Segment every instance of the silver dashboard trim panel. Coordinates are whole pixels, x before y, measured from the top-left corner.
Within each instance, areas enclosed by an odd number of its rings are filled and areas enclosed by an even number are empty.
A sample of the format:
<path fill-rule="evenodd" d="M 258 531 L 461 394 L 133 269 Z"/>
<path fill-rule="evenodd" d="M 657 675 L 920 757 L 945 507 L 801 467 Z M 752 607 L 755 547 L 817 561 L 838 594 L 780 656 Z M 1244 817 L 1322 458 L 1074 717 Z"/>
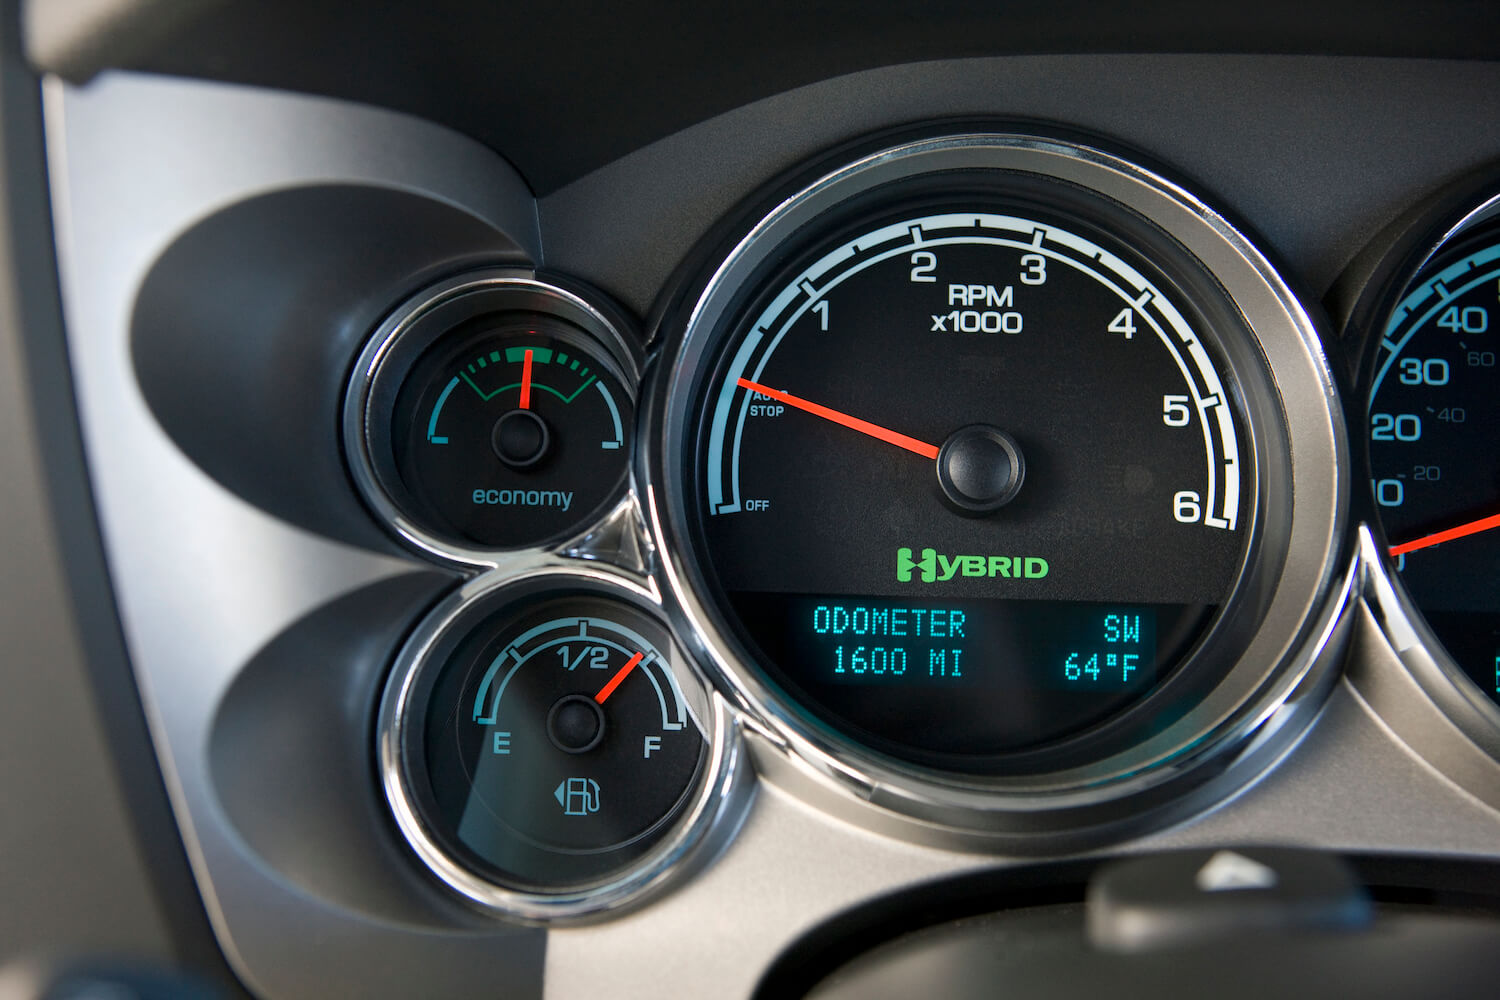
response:
<path fill-rule="evenodd" d="M 328 541 L 279 521 L 227 491 L 178 450 L 154 418 L 135 379 L 131 355 L 131 318 L 137 291 L 155 261 L 178 237 L 222 208 L 269 191 L 341 181 L 390 187 L 447 203 L 485 222 L 534 259 L 541 251 L 533 199 L 521 178 L 498 156 L 463 136 L 404 115 L 328 100 L 227 85 L 108 73 L 82 88 L 47 79 L 44 104 L 63 305 L 86 453 L 124 635 L 172 805 L 211 924 L 233 970 L 258 994 L 282 997 L 418 993 L 438 981 L 420 972 L 438 966 L 446 990 L 478 992 L 502 976 L 541 977 L 538 933 L 497 925 L 444 934 L 433 930 L 463 926 L 463 915 L 445 913 L 440 896 L 396 883 L 384 910 L 319 895 L 259 855 L 234 826 L 221 801 L 208 756 L 218 708 L 246 663 L 287 627 L 340 595 L 419 567 L 414 563 Z"/>

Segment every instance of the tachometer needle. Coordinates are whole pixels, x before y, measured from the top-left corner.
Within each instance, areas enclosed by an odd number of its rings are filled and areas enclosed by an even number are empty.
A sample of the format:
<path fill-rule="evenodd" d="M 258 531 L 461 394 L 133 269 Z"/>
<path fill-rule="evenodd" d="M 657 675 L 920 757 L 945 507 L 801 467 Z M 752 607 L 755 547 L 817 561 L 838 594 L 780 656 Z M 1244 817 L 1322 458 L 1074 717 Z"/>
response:
<path fill-rule="evenodd" d="M 737 385 L 769 398 L 912 452 L 929 459 L 937 459 L 940 449 L 936 446 L 827 407 L 751 381 L 744 378 L 738 378 Z"/>
<path fill-rule="evenodd" d="M 519 405 L 521 409 L 530 409 L 532 380 L 533 349 L 526 349 L 524 353 Z"/>
<path fill-rule="evenodd" d="M 1500 514 L 1496 514 L 1390 547 L 1389 554 L 1393 557 L 1399 556 L 1459 538 L 1479 533 L 1500 527 Z"/>
<path fill-rule="evenodd" d="M 637 652 L 628 660 L 595 696 L 594 700 L 602 706 L 626 678 L 642 661 L 645 653 Z"/>

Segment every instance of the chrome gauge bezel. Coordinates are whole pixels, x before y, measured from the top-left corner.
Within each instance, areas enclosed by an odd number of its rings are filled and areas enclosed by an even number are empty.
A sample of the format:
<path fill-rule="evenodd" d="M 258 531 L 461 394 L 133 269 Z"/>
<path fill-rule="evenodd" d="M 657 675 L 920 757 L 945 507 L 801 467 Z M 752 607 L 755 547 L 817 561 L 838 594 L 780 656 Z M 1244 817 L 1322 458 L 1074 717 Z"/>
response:
<path fill-rule="evenodd" d="M 576 292 L 525 268 L 488 268 L 460 274 L 419 291 L 398 306 L 372 334 L 355 363 L 344 398 L 342 436 L 349 472 L 360 494 L 379 522 L 405 546 L 424 556 L 457 568 L 476 570 L 525 565 L 586 535 L 614 517 L 632 491 L 629 466 L 612 498 L 578 521 L 577 528 L 517 549 L 488 548 L 469 545 L 428 529 L 399 503 L 385 456 L 389 449 L 389 433 L 376 402 L 382 393 L 392 394 L 411 363 L 448 332 L 448 324 L 423 323 L 439 311 L 469 299 L 481 298 L 487 311 L 523 310 L 556 316 L 592 337 L 620 370 L 625 390 L 638 396 L 642 353 L 623 329 L 624 319 Z"/>
<path fill-rule="evenodd" d="M 662 608 L 651 585 L 605 564 L 565 565 L 559 560 L 510 575 L 486 574 L 469 581 L 436 605 L 421 621 L 399 651 L 381 697 L 376 726 L 376 751 L 380 782 L 396 826 L 411 849 L 437 879 L 471 903 L 494 914 L 526 922 L 556 924 L 603 919 L 648 899 L 675 882 L 731 835 L 753 788 L 733 711 L 682 656 L 674 666 L 691 711 L 701 724 L 706 756 L 688 802 L 661 841 L 621 871 L 599 882 L 541 892 L 504 885 L 459 862 L 444 848 L 422 815 L 409 739 L 414 714 L 423 708 L 413 701 L 419 678 L 428 670 L 437 668 L 428 657 L 444 639 L 518 600 L 543 596 L 599 596 L 629 605 L 650 616 L 661 618 Z"/>
<path fill-rule="evenodd" d="M 1367 437 L 1362 436 L 1357 458 L 1360 477 L 1360 551 L 1364 595 L 1371 606 L 1379 632 L 1431 709 L 1414 706 L 1405 686 L 1392 686 L 1373 668 L 1366 666 L 1350 674 L 1356 688 L 1405 741 L 1451 778 L 1491 805 L 1500 806 L 1500 707 L 1483 692 L 1451 656 L 1411 596 L 1388 552 L 1389 546 L 1370 485 L 1373 480 Z M 1345 337 L 1356 352 L 1360 376 L 1351 404 L 1351 420 L 1367 429 L 1374 368 L 1392 315 L 1410 292 L 1413 281 L 1433 259 L 1478 226 L 1500 218 L 1500 183 L 1490 176 L 1479 190 L 1464 190 L 1443 197 L 1435 210 L 1418 210 L 1420 221 L 1383 249 L 1383 266 L 1364 288 L 1350 315 Z M 1427 716 L 1433 708 L 1441 719 Z"/>
<path fill-rule="evenodd" d="M 1187 791 L 1211 784 L 1219 791 L 1252 775 L 1310 723 L 1331 683 L 1330 664 L 1352 576 L 1344 564 L 1346 440 L 1341 409 L 1314 322 L 1276 270 L 1233 225 L 1177 184 L 1114 153 L 1067 139 L 1011 132 L 974 132 L 922 138 L 876 151 L 832 170 L 776 202 L 666 315 L 642 400 L 637 462 L 668 609 L 679 637 L 779 747 L 823 782 L 922 828 L 1002 836 L 1112 828 L 1182 800 Z M 1273 546 L 1284 558 L 1279 571 L 1255 583 L 1266 599 L 1265 612 L 1234 666 L 1195 708 L 1160 734 L 1095 764 L 1049 774 L 1006 779 L 971 778 L 909 766 L 808 722 L 756 669 L 719 610 L 695 553 L 682 460 L 693 446 L 695 381 L 722 341 L 733 301 L 753 272 L 829 209 L 891 181 L 951 170 L 1023 172 L 1082 188 L 1148 219 L 1198 259 L 1220 284 L 1258 343 L 1283 415 L 1287 462 L 1297 488 L 1264 517 L 1285 527 Z"/>

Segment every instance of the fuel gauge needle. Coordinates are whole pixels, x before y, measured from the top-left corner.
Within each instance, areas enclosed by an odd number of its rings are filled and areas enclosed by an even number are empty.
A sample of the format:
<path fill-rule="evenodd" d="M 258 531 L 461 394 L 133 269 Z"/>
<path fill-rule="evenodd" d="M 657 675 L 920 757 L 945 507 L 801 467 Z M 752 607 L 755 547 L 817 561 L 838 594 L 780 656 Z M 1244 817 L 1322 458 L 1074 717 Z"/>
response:
<path fill-rule="evenodd" d="M 602 706 L 626 678 L 642 661 L 645 653 L 637 652 L 627 661 L 594 697 L 595 702 Z"/>
<path fill-rule="evenodd" d="M 1453 540 L 1493 529 L 1500 528 L 1500 514 L 1497 514 L 1468 522 L 1464 524 L 1390 547 L 1389 554 L 1395 557 Z"/>
<path fill-rule="evenodd" d="M 738 385 L 761 395 L 922 456 L 934 460 L 938 457 L 940 449 L 936 446 L 833 409 L 740 377 Z"/>

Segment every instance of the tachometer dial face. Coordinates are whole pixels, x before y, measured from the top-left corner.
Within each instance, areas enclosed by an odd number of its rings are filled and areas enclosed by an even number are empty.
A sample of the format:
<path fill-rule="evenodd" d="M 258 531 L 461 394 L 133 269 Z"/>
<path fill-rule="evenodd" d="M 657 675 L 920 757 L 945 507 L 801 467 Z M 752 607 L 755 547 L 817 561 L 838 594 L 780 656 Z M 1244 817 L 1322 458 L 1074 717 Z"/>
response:
<path fill-rule="evenodd" d="M 1193 647 L 1234 587 L 1254 517 L 1252 450 L 1204 308 L 1147 250 L 1054 203 L 982 189 L 852 220 L 808 247 L 795 263 L 771 276 L 724 343 L 722 367 L 705 389 L 696 478 L 704 543 L 711 567 L 736 620 L 777 678 L 829 722 L 895 753 L 921 760 L 982 758 L 1074 734 L 1149 692 Z M 1123 215 L 1113 222 L 1127 233 L 1144 227 Z"/>
<path fill-rule="evenodd" d="M 1500 346 L 1500 221 L 1493 219 L 1463 231 L 1422 266 L 1402 294 L 1378 344 L 1367 402 L 1370 486 L 1391 557 L 1409 596 L 1456 664 L 1491 699 L 1500 704 L 1500 524 Z"/>

